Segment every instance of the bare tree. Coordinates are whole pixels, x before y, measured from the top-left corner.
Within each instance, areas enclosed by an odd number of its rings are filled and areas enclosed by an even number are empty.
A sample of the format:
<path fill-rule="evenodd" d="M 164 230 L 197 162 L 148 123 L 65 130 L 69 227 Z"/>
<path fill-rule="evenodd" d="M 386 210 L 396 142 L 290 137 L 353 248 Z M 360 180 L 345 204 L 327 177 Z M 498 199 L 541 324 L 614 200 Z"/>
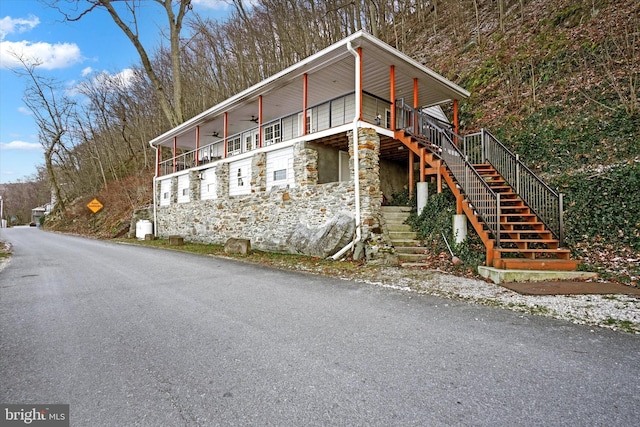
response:
<path fill-rule="evenodd" d="M 67 21 L 78 21 L 88 14 L 97 9 L 103 9 L 107 11 L 112 19 L 132 43 L 138 53 L 143 67 L 154 88 L 158 101 L 165 116 L 172 127 L 177 126 L 185 120 L 183 109 L 183 93 L 181 63 L 181 47 L 180 34 L 182 30 L 184 17 L 191 8 L 191 0 L 151 0 L 162 7 L 168 22 L 171 59 L 171 88 L 167 88 L 162 79 L 157 72 L 147 51 L 140 40 L 139 25 L 139 16 L 140 2 L 136 0 L 45 0 L 49 6 L 54 7 L 62 13 Z M 172 100 L 170 101 L 167 95 L 168 89 L 172 90 Z"/>
<path fill-rule="evenodd" d="M 27 81 L 27 85 L 24 95 L 24 101 L 33 114 L 39 131 L 39 141 L 44 149 L 45 164 L 48 176 L 57 201 L 55 208 L 63 212 L 65 208 L 65 200 L 58 177 L 55 160 L 61 150 L 65 149 L 63 138 L 68 130 L 68 122 L 75 108 L 75 102 L 65 95 L 59 82 L 55 80 L 43 77 L 36 72 L 36 67 L 41 64 L 36 61 L 30 61 L 16 54 L 18 61 L 22 64 L 22 68 L 12 70 Z"/>

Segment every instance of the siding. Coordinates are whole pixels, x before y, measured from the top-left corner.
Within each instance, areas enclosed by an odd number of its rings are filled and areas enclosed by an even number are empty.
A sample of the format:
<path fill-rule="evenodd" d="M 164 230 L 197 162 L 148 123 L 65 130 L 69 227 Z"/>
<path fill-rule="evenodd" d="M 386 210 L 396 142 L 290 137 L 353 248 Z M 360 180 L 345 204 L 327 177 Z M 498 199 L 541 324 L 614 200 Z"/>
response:
<path fill-rule="evenodd" d="M 216 188 L 217 184 L 216 172 L 216 168 L 211 168 L 200 171 L 202 175 L 201 184 L 201 200 L 215 199 L 217 196 Z"/>
<path fill-rule="evenodd" d="M 251 168 L 251 158 L 245 159 L 229 163 L 229 195 L 232 196 L 242 195 L 251 193 L 251 186 L 250 182 L 251 178 L 250 174 Z"/>
<path fill-rule="evenodd" d="M 293 154 L 293 147 L 288 147 L 288 148 L 272 151 L 267 153 L 266 170 L 266 188 L 268 192 L 274 185 L 282 188 L 289 186 L 291 189 L 294 185 Z"/>
<path fill-rule="evenodd" d="M 178 177 L 178 192 L 177 199 L 178 203 L 186 203 L 190 201 L 189 189 L 189 185 L 190 181 L 189 178 L 189 174 L 185 174 Z"/>
<path fill-rule="evenodd" d="M 160 206 L 169 206 L 171 202 L 171 193 L 172 189 L 171 180 L 170 178 L 168 179 L 164 179 L 160 181 Z"/>

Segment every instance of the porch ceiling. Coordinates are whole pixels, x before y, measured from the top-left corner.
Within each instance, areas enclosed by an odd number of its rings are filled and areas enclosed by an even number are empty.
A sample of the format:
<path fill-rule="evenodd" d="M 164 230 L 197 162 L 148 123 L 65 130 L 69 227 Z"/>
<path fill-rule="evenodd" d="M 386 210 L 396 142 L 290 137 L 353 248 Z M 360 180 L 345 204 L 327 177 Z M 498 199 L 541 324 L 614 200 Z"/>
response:
<path fill-rule="evenodd" d="M 228 99 L 151 141 L 152 146 L 161 145 L 171 146 L 175 136 L 179 147 L 195 149 L 195 128 L 200 125 L 202 146 L 223 136 L 224 127 L 223 114 L 228 113 L 228 131 L 231 135 L 256 126 L 250 119 L 258 117 L 258 101 L 261 94 L 263 105 L 263 123 L 303 110 L 303 74 L 308 75 L 308 107 L 355 91 L 355 58 L 348 49 L 349 42 L 355 48 L 362 47 L 363 90 L 383 99 L 390 100 L 390 65 L 395 67 L 395 94 L 397 99 L 404 98 L 408 104 L 413 105 L 413 81 L 416 77 L 419 83 L 418 104 L 424 107 L 445 103 L 455 99 L 463 99 L 469 96 L 468 92 L 388 45 L 364 32 L 359 32 L 339 42 Z"/>

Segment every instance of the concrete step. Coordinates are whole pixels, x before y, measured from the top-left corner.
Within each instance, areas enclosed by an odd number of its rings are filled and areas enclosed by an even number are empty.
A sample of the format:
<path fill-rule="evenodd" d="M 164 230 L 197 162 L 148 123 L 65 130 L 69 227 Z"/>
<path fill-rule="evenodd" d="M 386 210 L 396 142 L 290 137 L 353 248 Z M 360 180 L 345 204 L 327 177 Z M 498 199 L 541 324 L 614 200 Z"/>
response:
<path fill-rule="evenodd" d="M 427 255 L 423 254 L 415 254 L 397 253 L 398 261 L 403 262 L 416 263 L 427 259 Z"/>
<path fill-rule="evenodd" d="M 391 223 L 391 224 L 387 222 L 387 228 L 389 232 L 410 232 L 412 231 L 410 226 L 406 224 L 396 223 Z"/>
<path fill-rule="evenodd" d="M 384 214 L 388 213 L 399 212 L 403 212 L 410 213 L 412 209 L 411 207 L 403 206 L 383 206 L 382 205 L 381 210 Z"/>
<path fill-rule="evenodd" d="M 401 254 L 424 254 L 427 250 L 427 248 L 422 246 L 397 246 L 396 249 L 396 253 Z"/>
<path fill-rule="evenodd" d="M 399 239 L 391 241 L 396 249 L 403 247 L 420 247 L 420 241 L 419 241 L 415 239 Z"/>
<path fill-rule="evenodd" d="M 384 213 L 383 215 L 385 219 L 389 222 L 391 221 L 404 222 L 406 221 L 409 215 L 407 213 L 399 212 L 394 212 L 392 213 Z"/>
<path fill-rule="evenodd" d="M 394 231 L 389 231 L 389 236 L 392 241 L 392 242 L 398 240 L 416 240 L 417 236 L 415 232 L 401 231 L 398 232 Z"/>

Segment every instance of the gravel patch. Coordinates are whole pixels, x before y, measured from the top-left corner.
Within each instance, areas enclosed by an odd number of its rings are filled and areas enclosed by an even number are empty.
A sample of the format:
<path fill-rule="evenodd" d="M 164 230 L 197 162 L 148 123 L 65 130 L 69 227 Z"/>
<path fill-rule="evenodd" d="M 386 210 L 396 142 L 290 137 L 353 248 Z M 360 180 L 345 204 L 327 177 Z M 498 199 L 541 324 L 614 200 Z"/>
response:
<path fill-rule="evenodd" d="M 486 281 L 461 277 L 438 271 L 396 268 L 379 268 L 377 278 L 356 277 L 352 279 L 374 285 L 406 291 L 432 295 L 479 304 L 494 306 L 529 314 L 546 316 L 569 321 L 575 323 L 602 327 L 640 334 L 640 297 L 624 295 L 563 295 L 549 296 L 523 295 Z"/>

